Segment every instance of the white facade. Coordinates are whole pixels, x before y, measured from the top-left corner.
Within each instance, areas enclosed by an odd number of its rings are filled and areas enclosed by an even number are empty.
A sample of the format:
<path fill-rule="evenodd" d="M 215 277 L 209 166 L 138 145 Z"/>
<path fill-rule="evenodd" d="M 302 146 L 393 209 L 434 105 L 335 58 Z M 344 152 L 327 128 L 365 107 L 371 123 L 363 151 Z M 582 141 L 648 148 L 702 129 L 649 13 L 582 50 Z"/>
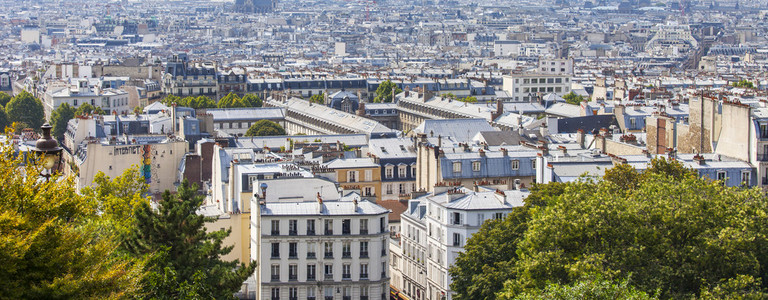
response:
<path fill-rule="evenodd" d="M 540 94 L 545 94 L 554 93 L 561 97 L 571 92 L 571 80 L 570 75 L 534 74 L 513 74 L 503 76 L 503 90 L 507 92 L 514 101 L 525 102 L 529 102 Z M 558 65 L 558 70 L 561 68 Z"/>
<path fill-rule="evenodd" d="M 387 228 L 387 216 L 389 211 L 373 203 L 361 200 L 360 196 L 354 193 L 341 197 L 335 183 L 317 178 L 301 180 L 303 189 L 287 188 L 296 184 L 290 179 L 260 180 L 255 182 L 257 187 L 267 184 L 266 193 L 257 192 L 250 205 L 255 209 L 251 215 L 251 258 L 260 262 L 255 274 L 259 287 L 256 293 L 262 299 L 325 299 L 329 300 L 374 299 L 389 299 L 388 253 L 389 235 Z M 323 190 L 325 196 L 305 197 L 306 191 Z"/>
<path fill-rule="evenodd" d="M 102 89 L 89 87 L 87 80 L 80 80 L 72 84 L 56 87 L 49 87 L 43 96 L 43 102 L 46 115 L 50 116 L 51 112 L 63 103 L 66 103 L 75 109 L 86 103 L 101 108 L 106 112 L 110 114 L 114 112 L 121 114 L 132 112 L 132 108 L 129 104 L 129 96 L 127 92 L 117 89 Z"/>
<path fill-rule="evenodd" d="M 474 191 L 464 188 L 436 187 L 436 194 L 411 200 L 408 211 L 402 215 L 403 260 L 404 264 L 403 268 L 404 292 L 413 299 L 452 300 L 451 280 L 448 270 L 462 251 L 467 239 L 479 230 L 484 220 L 504 218 L 514 207 L 522 206 L 528 192 L 524 190 L 498 191 Z"/>

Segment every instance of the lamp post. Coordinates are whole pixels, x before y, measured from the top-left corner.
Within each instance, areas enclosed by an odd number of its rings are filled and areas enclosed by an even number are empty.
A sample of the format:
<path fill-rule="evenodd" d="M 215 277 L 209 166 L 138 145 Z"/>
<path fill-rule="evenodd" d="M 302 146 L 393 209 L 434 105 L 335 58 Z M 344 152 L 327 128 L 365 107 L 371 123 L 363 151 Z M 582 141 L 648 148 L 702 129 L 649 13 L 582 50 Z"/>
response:
<path fill-rule="evenodd" d="M 52 126 L 46 123 L 40 127 L 44 135 L 39 139 L 38 139 L 33 150 L 36 154 L 38 159 L 40 159 L 43 169 L 40 174 L 43 177 L 48 181 L 60 165 L 62 157 L 61 158 L 62 149 L 56 140 L 52 138 L 50 133 L 52 128 Z"/>

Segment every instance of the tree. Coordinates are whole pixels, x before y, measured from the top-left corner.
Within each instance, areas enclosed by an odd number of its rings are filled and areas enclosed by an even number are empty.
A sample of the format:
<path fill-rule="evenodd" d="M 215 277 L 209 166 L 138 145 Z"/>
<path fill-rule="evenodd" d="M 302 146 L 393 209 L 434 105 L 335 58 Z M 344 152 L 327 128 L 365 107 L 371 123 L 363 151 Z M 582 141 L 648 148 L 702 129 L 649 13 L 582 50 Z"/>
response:
<path fill-rule="evenodd" d="M 309 102 L 324 105 L 325 103 L 325 94 L 315 94 L 310 97 Z"/>
<path fill-rule="evenodd" d="M 467 96 L 469 97 L 466 97 L 458 99 L 458 101 L 470 103 L 476 103 L 478 101 L 476 97 L 472 96 Z"/>
<path fill-rule="evenodd" d="M 50 122 L 52 127 L 52 133 L 54 137 L 59 139 L 63 139 L 65 133 L 67 128 L 68 121 L 75 117 L 75 110 L 67 103 L 63 103 L 52 112 L 50 118 Z"/>
<path fill-rule="evenodd" d="M 285 130 L 278 124 L 274 122 L 267 120 L 259 120 L 252 125 L 246 132 L 245 136 L 265 136 L 286 135 Z"/>
<path fill-rule="evenodd" d="M 164 192 L 157 211 L 153 210 L 146 202 L 142 202 L 135 214 L 135 225 L 124 244 L 125 249 L 134 256 L 141 257 L 152 256 L 147 266 L 148 276 L 142 281 L 141 288 L 147 298 L 174 299 L 189 297 L 211 299 L 233 298 L 233 295 L 253 272 L 256 266 L 253 262 L 249 266 L 221 260 L 220 257 L 232 251 L 232 246 L 222 247 L 223 239 L 230 235 L 231 229 L 206 233 L 205 223 L 215 220 L 195 213 L 203 201 L 203 197 L 196 193 L 197 187 L 184 180 L 179 187 L 176 194 L 171 194 L 169 190 Z"/>
<path fill-rule="evenodd" d="M 246 94 L 245 96 L 241 98 L 242 101 L 248 104 L 249 107 L 261 107 L 263 106 L 263 102 L 261 98 L 254 94 Z"/>
<path fill-rule="evenodd" d="M 12 124 L 9 123 L 7 115 L 4 108 L 1 105 L 0 108 L 0 129 L 2 129 L 4 133 L 6 127 L 8 127 L 12 125 Z"/>
<path fill-rule="evenodd" d="M 11 96 L 4 92 L 0 92 L 0 106 L 5 107 L 7 104 L 11 100 Z"/>
<path fill-rule="evenodd" d="M 86 187 L 81 190 L 81 194 L 96 205 L 101 214 L 104 226 L 113 230 L 119 235 L 125 235 L 130 231 L 135 213 L 142 203 L 149 203 L 149 198 L 146 196 L 149 190 L 144 178 L 140 174 L 138 165 L 125 170 L 120 176 L 113 179 L 101 172 L 97 173 L 93 181 L 93 185 Z"/>
<path fill-rule="evenodd" d="M 731 85 L 734 87 L 741 88 L 753 89 L 754 88 L 754 84 L 752 82 L 745 80 L 741 80 L 737 82 L 735 82 Z"/>
<path fill-rule="evenodd" d="M 94 106 L 88 103 L 83 103 L 83 104 L 79 106 L 75 112 L 75 116 L 83 116 L 97 114 L 102 115 L 106 115 L 107 113 L 98 106 Z"/>
<path fill-rule="evenodd" d="M 36 130 L 42 126 L 45 119 L 45 115 L 42 102 L 31 94 L 23 90 L 21 93 L 10 100 L 5 108 L 8 119 L 11 122 L 16 122 L 25 124 L 28 127 Z"/>
<path fill-rule="evenodd" d="M 550 282 L 569 286 L 588 274 L 599 274 L 610 280 L 626 280 L 641 291 L 664 298 L 689 298 L 698 296 L 703 289 L 743 275 L 762 280 L 768 261 L 768 231 L 763 224 L 768 221 L 768 202 L 760 190 L 724 187 L 720 182 L 702 179 L 676 161 L 656 160 L 640 176 L 613 174 L 609 179 L 597 180 L 583 179 L 567 186 L 562 194 L 547 198 L 547 206 L 532 215 L 523 241 L 519 242 L 517 252 L 520 258 L 516 265 L 517 278 L 509 281 L 504 292 L 516 294 L 545 288 Z M 635 178 L 637 185 L 613 182 Z M 638 172 L 631 168 L 623 168 L 620 172 Z"/>
<path fill-rule="evenodd" d="M 449 93 L 444 93 L 440 96 L 444 98 L 455 99 L 453 100 L 457 99 L 457 95 L 456 97 L 453 93 L 447 92 Z"/>
<path fill-rule="evenodd" d="M 379 85 L 376 91 L 376 95 L 373 102 L 379 103 L 383 102 L 385 103 L 389 103 L 393 102 L 392 91 L 396 94 L 403 92 L 395 83 L 389 80 L 386 80 Z"/>
<path fill-rule="evenodd" d="M 127 297 L 137 292 L 136 286 L 144 275 L 142 261 L 121 256 L 116 250 L 118 242 L 115 236 L 99 227 L 100 214 L 92 200 L 81 196 L 75 191 L 73 177 L 54 176 L 49 180 L 39 180 L 40 166 L 33 160 L 25 161 L 22 155 L 18 157 L 10 144 L 3 144 L 0 153 L 0 170 L 5 174 L 0 193 L 0 245 L 0 298 L 9 299 L 110 299 Z"/>
<path fill-rule="evenodd" d="M 169 107 L 172 106 L 174 102 L 175 103 L 178 105 L 184 106 L 179 102 L 181 102 L 181 98 L 178 96 L 171 94 L 163 98 L 160 102 Z"/>
<path fill-rule="evenodd" d="M 571 92 L 563 96 L 563 99 L 565 99 L 567 103 L 575 105 L 579 105 L 584 101 L 584 97 L 580 95 L 578 95 L 572 91 Z"/>
<path fill-rule="evenodd" d="M 538 299 L 563 299 L 561 300 L 574 299 L 610 300 L 619 299 L 646 300 L 657 299 L 655 296 L 650 296 L 646 293 L 634 287 L 629 285 L 627 279 L 619 282 L 608 280 L 597 274 L 596 276 L 584 278 L 569 285 L 554 284 L 549 284 L 545 289 L 532 291 L 518 295 L 510 294 L 506 292 L 500 293 L 498 299 L 503 299 L 531 300 Z"/>

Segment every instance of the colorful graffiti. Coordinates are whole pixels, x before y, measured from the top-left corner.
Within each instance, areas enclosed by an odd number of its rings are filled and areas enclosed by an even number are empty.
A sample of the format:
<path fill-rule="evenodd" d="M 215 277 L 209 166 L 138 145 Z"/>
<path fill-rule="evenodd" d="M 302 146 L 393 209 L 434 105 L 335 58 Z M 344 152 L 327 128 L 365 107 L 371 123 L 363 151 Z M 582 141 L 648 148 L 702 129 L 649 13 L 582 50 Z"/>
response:
<path fill-rule="evenodd" d="M 145 179 L 145 183 L 150 184 L 151 182 L 151 150 L 152 150 L 150 145 L 144 145 L 142 148 L 142 160 L 141 173 L 144 177 Z"/>

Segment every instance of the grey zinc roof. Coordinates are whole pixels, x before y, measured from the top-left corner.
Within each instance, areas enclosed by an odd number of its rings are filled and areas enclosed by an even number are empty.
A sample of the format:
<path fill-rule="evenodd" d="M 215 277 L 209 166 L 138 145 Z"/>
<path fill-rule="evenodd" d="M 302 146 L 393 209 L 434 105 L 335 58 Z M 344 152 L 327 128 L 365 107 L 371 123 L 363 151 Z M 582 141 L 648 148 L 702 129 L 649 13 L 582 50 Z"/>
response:
<path fill-rule="evenodd" d="M 387 139 L 373 139 L 369 141 L 369 152 L 379 158 L 416 158 L 416 153 L 413 147 L 413 141 L 409 138 L 389 138 Z"/>
<path fill-rule="evenodd" d="M 414 130 L 415 132 L 424 133 L 428 136 L 436 137 L 439 136 L 445 137 L 450 136 L 459 142 L 470 142 L 477 132 L 486 131 L 496 131 L 485 119 L 441 119 L 439 120 L 426 120 L 416 128 Z"/>
<path fill-rule="evenodd" d="M 268 119 L 272 120 L 279 119 L 284 119 L 285 113 L 282 108 L 227 108 L 225 109 L 210 109 L 206 110 L 206 113 L 211 114 L 215 122 L 237 121 L 244 120 L 253 120 Z"/>
<path fill-rule="evenodd" d="M 389 211 L 378 205 L 370 202 L 366 200 L 358 201 L 357 210 L 355 210 L 355 204 L 351 201 L 324 201 L 322 210 L 320 210 L 318 202 L 304 202 L 282 203 L 268 203 L 263 206 L 260 213 L 265 216 L 288 215 L 377 215 L 389 213 Z"/>
<path fill-rule="evenodd" d="M 372 167 L 378 167 L 379 165 L 374 162 L 372 158 L 338 158 L 340 159 L 335 159 L 325 164 L 326 167 L 333 169 L 361 168 Z"/>
<path fill-rule="evenodd" d="M 369 135 L 384 133 L 394 133 L 394 131 L 376 121 L 366 118 L 343 112 L 326 106 L 314 104 L 304 100 L 296 98 L 292 98 L 285 102 L 275 101 L 271 101 L 271 103 L 317 118 L 348 129 L 358 133 L 365 133 Z"/>

